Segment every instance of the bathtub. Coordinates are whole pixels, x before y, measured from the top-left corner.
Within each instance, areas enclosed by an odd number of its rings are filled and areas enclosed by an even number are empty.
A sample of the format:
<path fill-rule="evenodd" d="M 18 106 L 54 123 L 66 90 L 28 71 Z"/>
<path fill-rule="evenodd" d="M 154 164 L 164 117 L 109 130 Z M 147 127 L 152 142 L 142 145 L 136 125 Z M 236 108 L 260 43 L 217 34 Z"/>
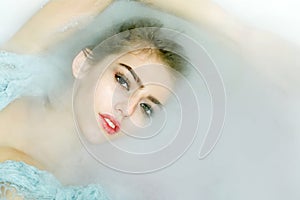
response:
<path fill-rule="evenodd" d="M 146 199 L 156 200 L 169 199 L 179 200 L 184 199 L 194 200 L 201 199 L 211 200 L 228 199 L 236 200 L 269 199 L 277 200 L 286 199 L 300 199 L 300 193 L 298 189 L 300 178 L 298 171 L 300 167 L 300 141 L 299 130 L 300 109 L 298 88 L 300 83 L 298 76 L 300 71 L 299 58 L 299 34 L 292 34 L 299 32 L 299 24 L 296 28 L 293 23 L 287 23 L 276 25 L 266 18 L 275 16 L 283 21 L 292 18 L 296 22 L 298 18 L 287 11 L 280 15 L 276 12 L 280 7 L 271 11 L 261 20 L 262 15 L 257 14 L 257 19 L 249 17 L 254 15 L 250 7 L 242 7 L 242 3 L 218 0 L 217 2 L 226 10 L 239 17 L 242 23 L 247 24 L 248 29 L 244 32 L 244 42 L 235 44 L 230 41 L 221 43 L 218 37 L 208 35 L 204 30 L 194 30 L 193 37 L 202 43 L 213 58 L 223 79 L 226 90 L 227 102 L 226 107 L 227 111 L 225 123 L 220 140 L 210 155 L 199 161 L 199 149 L 203 141 L 204 135 L 199 135 L 186 153 L 172 165 L 165 169 L 152 173 L 137 175 L 122 173 L 101 165 L 84 151 L 79 155 L 80 159 L 72 158 L 65 160 L 61 168 L 55 170 L 55 174 L 64 184 L 78 184 L 101 183 L 113 199 L 131 200 Z M 46 0 L 29 0 L 22 3 L 15 1 L 0 2 L 0 23 L 1 27 L 0 44 L 6 40 L 37 10 L 45 4 Z M 269 8 L 269 2 L 265 1 L 265 9 Z M 247 40 L 252 37 L 251 43 Z"/>

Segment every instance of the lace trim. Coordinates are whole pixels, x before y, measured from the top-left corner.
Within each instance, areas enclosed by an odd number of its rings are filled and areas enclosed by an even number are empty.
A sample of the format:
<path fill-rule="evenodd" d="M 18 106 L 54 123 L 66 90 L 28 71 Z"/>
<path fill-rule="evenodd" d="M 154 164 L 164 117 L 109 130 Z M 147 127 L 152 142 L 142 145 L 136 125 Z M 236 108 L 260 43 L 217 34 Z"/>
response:
<path fill-rule="evenodd" d="M 93 200 L 107 200 L 109 199 L 102 188 L 98 185 L 78 186 L 71 186 L 63 187 L 53 175 L 45 171 L 38 170 L 37 168 L 28 165 L 22 162 L 10 161 L 6 161 L 0 164 L 0 189 L 1 187 L 0 197 L 5 199 L 5 195 L 9 192 L 18 197 L 23 197 L 30 200 L 36 199 L 41 200 L 47 199 L 56 200 L 86 200 L 84 199 Z"/>

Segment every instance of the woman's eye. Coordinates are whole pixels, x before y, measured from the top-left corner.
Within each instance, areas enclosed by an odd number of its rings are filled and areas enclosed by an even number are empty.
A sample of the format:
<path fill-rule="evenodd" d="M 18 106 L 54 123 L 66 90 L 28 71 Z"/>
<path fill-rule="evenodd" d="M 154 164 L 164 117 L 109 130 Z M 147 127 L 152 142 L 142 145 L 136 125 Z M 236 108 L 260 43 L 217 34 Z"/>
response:
<path fill-rule="evenodd" d="M 129 90 L 129 82 L 127 78 L 123 75 L 119 73 L 117 73 L 116 75 L 115 73 L 115 78 L 119 84 L 127 90 Z"/>
<path fill-rule="evenodd" d="M 150 117 L 152 115 L 153 111 L 150 105 L 145 103 L 140 103 L 141 108 L 146 115 Z"/>

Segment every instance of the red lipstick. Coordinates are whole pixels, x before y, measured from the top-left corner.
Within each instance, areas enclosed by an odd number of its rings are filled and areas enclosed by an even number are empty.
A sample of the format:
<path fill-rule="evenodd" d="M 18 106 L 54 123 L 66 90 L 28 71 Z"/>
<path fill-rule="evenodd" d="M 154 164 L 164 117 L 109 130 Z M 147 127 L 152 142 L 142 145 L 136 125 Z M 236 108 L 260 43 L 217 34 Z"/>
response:
<path fill-rule="evenodd" d="M 117 133 L 120 129 L 120 124 L 113 116 L 106 114 L 100 114 L 99 112 L 99 115 L 101 122 L 102 127 L 106 130 L 107 133 L 112 135 L 113 134 Z"/>

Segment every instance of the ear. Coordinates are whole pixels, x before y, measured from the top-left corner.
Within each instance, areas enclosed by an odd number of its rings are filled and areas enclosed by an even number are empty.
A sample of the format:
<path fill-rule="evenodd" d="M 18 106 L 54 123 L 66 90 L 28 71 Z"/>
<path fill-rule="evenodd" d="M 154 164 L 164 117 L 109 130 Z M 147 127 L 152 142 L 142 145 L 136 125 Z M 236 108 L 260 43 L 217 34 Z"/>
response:
<path fill-rule="evenodd" d="M 79 74 L 81 69 L 87 58 L 86 54 L 85 54 L 84 50 L 81 50 L 74 59 L 72 65 L 72 72 L 74 77 L 77 78 L 79 77 Z"/>

